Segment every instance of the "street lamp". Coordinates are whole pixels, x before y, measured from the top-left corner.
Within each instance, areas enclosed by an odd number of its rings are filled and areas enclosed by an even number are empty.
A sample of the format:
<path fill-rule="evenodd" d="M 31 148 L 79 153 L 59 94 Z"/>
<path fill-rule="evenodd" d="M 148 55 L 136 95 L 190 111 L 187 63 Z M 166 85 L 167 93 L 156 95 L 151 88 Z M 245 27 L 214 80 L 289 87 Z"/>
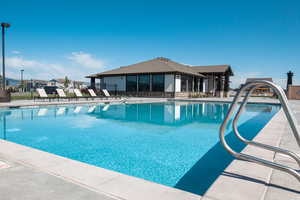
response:
<path fill-rule="evenodd" d="M 10 26 L 10 24 L 6 23 L 1 23 L 2 31 L 2 88 L 5 92 L 6 86 L 5 70 L 5 28 L 9 28 Z"/>
<path fill-rule="evenodd" d="M 21 88 L 22 92 L 24 92 L 24 88 L 23 79 L 23 75 L 24 69 L 22 69 L 20 70 L 21 74 Z"/>

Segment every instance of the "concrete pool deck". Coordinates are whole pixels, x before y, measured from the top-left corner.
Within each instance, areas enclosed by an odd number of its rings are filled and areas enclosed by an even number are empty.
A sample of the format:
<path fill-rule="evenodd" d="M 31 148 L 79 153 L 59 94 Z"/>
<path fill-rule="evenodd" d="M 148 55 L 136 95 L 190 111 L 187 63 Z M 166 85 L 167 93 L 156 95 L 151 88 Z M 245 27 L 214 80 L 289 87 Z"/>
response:
<path fill-rule="evenodd" d="M 279 199 L 300 199 L 300 183 L 292 176 L 283 172 L 248 162 L 239 160 L 234 160 L 224 171 L 202 197 L 183 191 L 140 179 L 72 160 L 11 142 L 0 140 L 0 189 L 1 199 L 94 199 L 176 199 L 204 199 L 208 200 L 245 199 L 264 199 L 268 200 Z M 300 152 L 290 131 L 282 110 L 273 117 L 273 118 L 255 138 L 254 140 L 268 144 L 282 147 L 293 150 L 299 154 Z M 242 151 L 252 155 L 256 155 L 269 160 L 276 160 L 277 162 L 289 165 L 298 169 L 295 162 L 281 155 L 268 151 L 248 146 Z M 291 106 L 295 114 L 298 121 L 300 120 L 300 101 L 290 101 Z M 46 101 L 44 104 L 33 104 L 29 102 L 21 101 L 3 105 L 3 107 L 14 106 L 37 105 L 48 105 Z M 257 99 L 251 99 L 252 102 L 258 101 L 261 103 L 277 103 L 277 100 Z M 230 98 L 226 99 L 205 98 L 200 100 L 211 101 L 230 101 Z M 149 99 L 141 98 L 131 98 L 131 102 L 149 101 Z M 166 99 L 157 99 L 151 98 L 150 102 L 157 102 L 166 101 Z M 78 103 L 85 103 L 83 100 Z M 92 103 L 102 103 L 99 101 Z"/>

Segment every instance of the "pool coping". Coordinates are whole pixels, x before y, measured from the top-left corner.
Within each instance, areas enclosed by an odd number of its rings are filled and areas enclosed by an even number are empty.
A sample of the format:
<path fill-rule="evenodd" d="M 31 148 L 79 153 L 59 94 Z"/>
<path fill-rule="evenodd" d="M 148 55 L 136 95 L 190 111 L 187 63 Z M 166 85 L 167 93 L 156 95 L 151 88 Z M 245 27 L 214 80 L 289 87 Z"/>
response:
<path fill-rule="evenodd" d="M 76 105 L 89 104 L 93 105 L 98 104 L 123 104 L 121 103 L 129 104 L 140 103 L 138 104 L 147 103 L 173 102 L 175 101 L 178 102 L 195 102 L 218 103 L 232 103 L 232 99 L 216 98 L 162 98 L 128 98 L 126 99 L 102 99 L 98 100 L 68 101 L 58 101 L 50 102 L 52 101 L 46 102 L 45 101 L 41 102 L 33 101 L 22 103 L 20 101 L 16 101 L 7 103 L 0 103 L 0 110 L 3 109 L 23 108 L 32 107 L 36 107 L 51 106 Z M 279 102 L 273 99 L 263 100 L 258 100 L 256 99 L 254 100 L 250 98 L 248 102 L 250 104 L 262 104 L 277 105 L 281 105 Z"/>
<path fill-rule="evenodd" d="M 261 200 L 265 199 L 268 188 L 274 186 L 270 183 L 274 169 L 254 163 L 237 159 L 234 159 L 230 164 L 208 189 L 201 199 L 210 200 L 249 200 L 257 199 Z M 286 130 L 287 122 L 282 107 L 256 136 L 253 140 L 254 141 L 274 146 L 279 147 L 283 135 Z M 270 161 L 274 161 L 276 153 L 253 146 L 247 145 L 241 152 L 247 154 Z M 285 174 L 292 177 L 291 175 Z"/>
<path fill-rule="evenodd" d="M 58 177 L 96 192 L 118 199 L 138 199 L 136 200 L 145 199 L 177 199 L 175 198 L 191 200 L 202 197 L 197 195 L 177 189 L 152 182 L 139 178 L 127 175 L 110 170 L 98 167 L 81 162 L 43 151 L 22 145 L 0 139 L 0 154 L 2 158 L 14 161 L 22 164 L 26 166 L 31 167 Z"/>
<path fill-rule="evenodd" d="M 201 199 L 201 196 L 181 190 L 145 180 L 106 169 L 70 159 L 36 149 L 22 145 L 0 139 L 0 155 L 9 159 L 13 160 L 22 164 L 48 173 L 96 192 L 118 199 L 167 199 L 184 199 L 186 200 Z M 221 177 L 218 178 L 203 196 L 216 199 L 211 193 L 210 190 L 215 191 L 215 188 L 222 190 L 219 185 L 214 184 L 219 181 Z M 265 131 L 265 128 L 271 126 L 278 115 L 282 115 L 280 110 L 266 125 L 257 135 L 255 139 L 260 138 Z M 246 146 L 244 150 L 245 152 L 250 147 Z M 235 160 L 225 169 L 227 170 Z"/>

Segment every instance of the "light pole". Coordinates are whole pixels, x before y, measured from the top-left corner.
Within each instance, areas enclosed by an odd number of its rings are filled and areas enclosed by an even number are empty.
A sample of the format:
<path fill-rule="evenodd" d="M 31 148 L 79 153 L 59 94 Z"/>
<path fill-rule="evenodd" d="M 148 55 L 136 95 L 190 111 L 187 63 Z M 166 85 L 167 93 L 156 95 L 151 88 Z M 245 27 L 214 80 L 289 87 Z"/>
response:
<path fill-rule="evenodd" d="M 23 78 L 23 75 L 24 69 L 22 69 L 20 70 L 21 74 L 21 91 L 24 92 Z"/>
<path fill-rule="evenodd" d="M 5 92 L 6 86 L 5 70 L 5 28 L 9 28 L 10 26 L 10 24 L 6 23 L 1 23 L 2 31 L 2 88 Z"/>

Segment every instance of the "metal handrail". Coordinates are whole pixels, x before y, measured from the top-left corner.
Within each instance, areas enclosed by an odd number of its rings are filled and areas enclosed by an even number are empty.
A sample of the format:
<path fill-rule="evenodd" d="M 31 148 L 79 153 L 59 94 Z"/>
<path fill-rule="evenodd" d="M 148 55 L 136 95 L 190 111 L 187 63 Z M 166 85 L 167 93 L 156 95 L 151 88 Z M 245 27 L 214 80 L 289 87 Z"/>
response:
<path fill-rule="evenodd" d="M 220 128 L 220 139 L 222 144 L 227 151 L 234 156 L 234 157 L 266 166 L 286 172 L 296 177 L 300 183 L 300 174 L 294 169 L 284 165 L 273 162 L 253 156 L 242 153 L 239 153 L 233 150 L 228 144 L 225 139 L 225 131 L 228 123 L 231 116 L 234 112 L 240 98 L 246 89 L 250 89 L 249 90 L 243 100 L 243 101 L 238 110 L 232 124 L 234 133 L 242 142 L 269 150 L 281 153 L 289 156 L 293 158 L 298 164 L 300 167 L 300 159 L 298 155 L 290 151 L 276 147 L 248 140 L 242 137 L 239 133 L 237 126 L 237 122 L 246 105 L 250 95 L 257 88 L 265 85 L 270 87 L 274 90 L 278 97 L 281 103 L 289 123 L 292 129 L 293 134 L 296 140 L 299 147 L 300 147 L 300 139 L 298 127 L 296 120 L 291 111 L 288 105 L 288 101 L 286 96 L 282 88 L 269 81 L 265 81 L 264 80 L 247 83 L 243 86 L 235 97 L 230 107 L 226 117 L 222 124 Z"/>

